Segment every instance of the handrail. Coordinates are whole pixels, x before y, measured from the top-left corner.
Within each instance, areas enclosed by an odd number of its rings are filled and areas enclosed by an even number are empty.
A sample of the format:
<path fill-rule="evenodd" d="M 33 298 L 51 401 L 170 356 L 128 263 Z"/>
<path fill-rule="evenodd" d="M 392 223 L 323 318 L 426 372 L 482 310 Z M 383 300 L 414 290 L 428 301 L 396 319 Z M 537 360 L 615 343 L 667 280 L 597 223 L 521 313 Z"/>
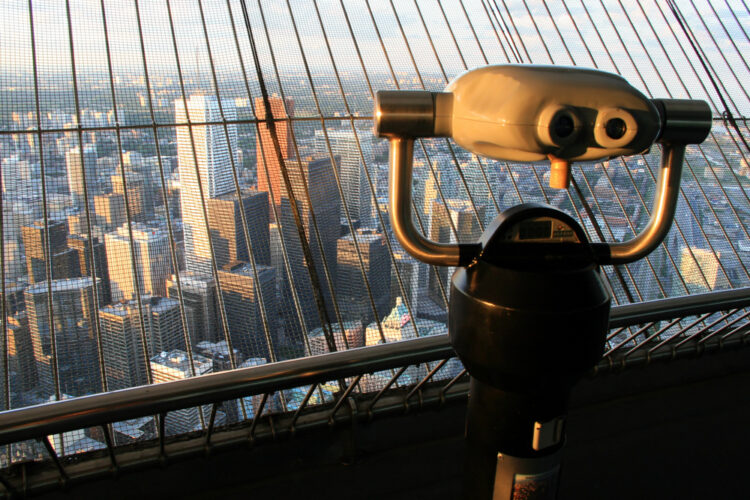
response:
<path fill-rule="evenodd" d="M 454 355 L 447 335 L 432 336 L 331 353 L 216 373 L 188 379 L 126 389 L 0 412 L 0 445 L 146 415 L 153 415 L 187 407 L 213 403 L 383 370 L 447 358 Z M 613 307 L 609 326 L 613 328 L 750 306 L 750 287 L 738 289 L 673 298 Z"/>
<path fill-rule="evenodd" d="M 86 396 L 0 412 L 0 445 L 67 431 L 200 405 L 323 382 L 370 372 L 454 356 L 446 334 L 342 351 L 210 374 L 192 378 Z"/>

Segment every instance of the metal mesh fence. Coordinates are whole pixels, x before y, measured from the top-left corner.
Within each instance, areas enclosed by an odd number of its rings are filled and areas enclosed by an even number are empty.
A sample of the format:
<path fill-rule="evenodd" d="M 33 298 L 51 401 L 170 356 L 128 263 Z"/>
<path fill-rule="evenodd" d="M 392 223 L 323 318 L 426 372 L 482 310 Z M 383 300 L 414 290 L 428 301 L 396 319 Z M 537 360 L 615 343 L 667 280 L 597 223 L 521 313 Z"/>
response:
<path fill-rule="evenodd" d="M 663 245 L 645 261 L 605 270 L 618 304 L 745 286 L 750 282 L 750 234 L 748 97 L 750 12 L 745 2 L 576 1 L 434 0 L 395 2 L 361 0 L 211 1 L 9 0 L 0 4 L 0 174 L 2 320 L 0 406 L 7 409 L 316 354 L 445 333 L 449 272 L 413 261 L 395 243 L 386 214 L 387 145 L 371 134 L 373 93 L 382 89 L 440 89 L 464 70 L 486 64 L 519 63 L 578 65 L 619 73 L 648 96 L 706 99 L 715 111 L 714 129 L 704 145 L 689 147 L 675 226 Z M 547 188 L 548 166 L 498 162 L 473 156 L 447 140 L 421 140 L 415 145 L 414 218 L 422 233 L 440 241 L 473 241 L 498 213 L 521 202 L 540 201 L 562 208 L 580 220 L 592 240 L 626 240 L 646 224 L 658 166 L 658 150 L 639 156 L 576 166 L 570 191 Z M 248 420 L 263 412 L 295 411 L 303 406 L 332 401 L 335 391 L 376 392 L 416 384 L 427 376 L 454 380 L 462 368 L 453 361 L 385 372 L 175 412 L 164 418 L 147 417 L 63 435 L 47 443 L 62 456 L 158 436 L 175 435 Z M 640 340 L 666 337 L 678 324 L 616 331 L 610 340 L 612 350 L 635 349 Z M 6 456 L 19 461 L 40 457 L 42 445 L 19 444 Z M 715 332 L 708 316 L 695 326 Z"/>

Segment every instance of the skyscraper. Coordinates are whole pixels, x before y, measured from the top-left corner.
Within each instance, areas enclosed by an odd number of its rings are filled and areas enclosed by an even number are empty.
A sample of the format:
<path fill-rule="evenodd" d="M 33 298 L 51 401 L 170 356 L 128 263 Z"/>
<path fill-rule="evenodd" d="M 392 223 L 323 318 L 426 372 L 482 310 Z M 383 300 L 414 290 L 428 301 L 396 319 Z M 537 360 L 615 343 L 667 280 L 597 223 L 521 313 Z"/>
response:
<path fill-rule="evenodd" d="M 428 276 L 429 270 L 428 265 L 418 261 L 409 255 L 402 249 L 398 249 L 394 254 L 395 266 L 391 266 L 391 299 L 390 306 L 392 309 L 399 298 L 416 314 L 419 310 L 420 305 L 419 298 L 419 279 L 420 275 Z"/>
<path fill-rule="evenodd" d="M 234 191 L 207 200 L 208 218 L 215 255 L 217 267 L 221 268 L 228 264 L 236 261 L 249 262 L 250 258 L 240 206 L 242 205 L 247 225 L 247 230 L 256 264 L 270 265 L 269 216 L 268 192 L 245 189 L 241 192 L 241 204 Z"/>
<path fill-rule="evenodd" d="M 9 359 L 9 369 L 11 373 L 15 374 L 15 383 L 13 389 L 24 391 L 32 390 L 38 384 L 34 352 L 30 334 L 27 313 L 24 311 L 7 317 L 8 339 L 7 351 Z"/>
<path fill-rule="evenodd" d="M 116 390 L 148 383 L 145 365 L 146 361 L 143 348 L 143 335 L 146 339 L 148 351 L 151 356 L 166 351 L 185 348 L 185 344 L 178 302 L 172 298 L 143 296 L 141 301 L 144 330 L 142 331 L 139 316 L 139 307 L 137 301 L 132 300 L 107 306 L 99 310 L 99 315 L 105 371 L 109 390 Z"/>
<path fill-rule="evenodd" d="M 94 197 L 94 210 L 96 217 L 95 219 L 97 224 L 103 227 L 105 231 L 111 231 L 125 223 L 127 219 L 124 194 L 109 193 L 108 194 L 98 195 Z"/>
<path fill-rule="evenodd" d="M 84 235 L 68 235 L 67 241 L 68 247 L 75 251 L 75 257 L 80 275 L 99 278 L 101 288 L 100 293 L 104 304 L 111 303 L 111 293 L 109 275 L 104 244 L 100 242 L 97 238 L 93 238 L 93 243 L 90 248 L 88 236 Z M 93 249 L 93 259 L 90 257 Z"/>
<path fill-rule="evenodd" d="M 358 143 L 353 130 L 345 130 L 329 129 L 327 132 L 328 144 L 322 130 L 315 131 L 316 149 L 320 155 L 329 155 L 328 142 L 333 153 L 340 158 L 338 163 L 339 177 L 344 197 L 344 201 L 353 220 L 358 220 L 362 226 L 368 226 L 372 223 L 373 213 L 372 195 L 365 170 L 366 166 L 363 160 L 370 163 L 372 134 L 362 134 Z"/>
<path fill-rule="evenodd" d="M 166 296 L 166 281 L 172 271 L 169 248 L 168 233 L 162 230 L 148 227 L 139 223 L 132 223 L 133 250 L 136 269 L 132 269 L 130 236 L 126 225 L 119 227 L 116 232 L 105 234 L 105 244 L 112 298 L 113 301 L 134 299 L 136 293 L 134 282 L 136 271 L 139 280 L 138 293 Z"/>
<path fill-rule="evenodd" d="M 145 222 L 153 215 L 153 198 L 151 190 L 151 186 L 147 185 L 142 174 L 127 171 L 125 175 L 125 182 L 123 182 L 122 173 L 118 173 L 111 176 L 113 194 L 125 197 L 125 190 L 127 189 L 128 202 L 130 209 L 132 221 Z M 123 207 L 122 217 L 126 217 L 126 213 Z"/>
<path fill-rule="evenodd" d="M 205 202 L 234 190 L 231 154 L 237 154 L 237 132 L 236 125 L 227 125 L 227 133 L 222 125 L 177 126 L 178 165 L 180 180 L 180 201 L 184 234 L 186 269 L 191 272 L 211 274 L 211 255 L 209 239 L 203 212 L 201 188 Z M 177 123 L 187 123 L 188 114 L 192 123 L 220 122 L 222 117 L 217 99 L 212 96 L 194 95 L 186 102 L 180 99 L 175 101 L 175 113 Z M 236 109 L 232 100 L 222 100 L 221 104 L 225 119 L 230 120 L 236 119 Z"/>
<path fill-rule="evenodd" d="M 57 362 L 57 374 L 61 393 L 77 396 L 100 390 L 100 375 L 94 328 L 94 317 L 95 311 L 93 279 L 89 277 L 53 280 L 49 287 L 47 282 L 40 282 L 27 288 L 25 294 L 28 321 L 39 383 L 43 393 L 47 395 L 55 394 L 53 359 L 51 318 L 54 323 L 55 343 Z M 48 295 L 52 289 L 52 315 L 48 307 Z"/>
<path fill-rule="evenodd" d="M 50 220 L 47 226 L 49 231 L 45 231 L 45 225 L 43 220 L 36 220 L 31 225 L 22 227 L 21 231 L 26 257 L 26 263 L 29 283 L 36 283 L 47 279 L 47 262 L 45 258 L 47 239 L 47 233 L 49 233 L 49 247 L 52 257 L 52 279 L 61 279 L 79 276 L 79 271 L 77 267 L 77 257 L 74 250 L 67 248 L 68 225 L 65 221 Z"/>
<path fill-rule="evenodd" d="M 72 200 L 74 206 L 83 208 L 85 199 L 84 192 L 84 180 L 81 167 L 85 168 L 87 193 L 89 198 L 90 203 L 93 203 L 93 196 L 98 193 L 95 187 L 97 184 L 96 172 L 97 158 L 96 148 L 92 145 L 85 145 L 83 148 L 83 157 L 78 146 L 69 150 L 65 153 L 66 161 L 68 185 L 69 190 Z"/>
<path fill-rule="evenodd" d="M 335 284 L 336 268 L 337 242 L 340 232 L 340 202 L 330 159 L 326 157 L 318 159 L 309 159 L 299 163 L 295 162 L 295 168 L 291 171 L 293 188 L 305 236 L 311 251 L 313 263 L 320 281 L 321 292 L 329 317 L 334 318 L 333 300 L 330 291 L 331 286 Z M 285 196 L 282 200 L 281 211 L 281 225 L 284 243 L 287 253 L 292 276 L 282 278 L 282 298 L 287 305 L 284 310 L 287 315 L 287 333 L 300 341 L 304 330 L 299 323 L 290 287 L 294 287 L 305 323 L 308 331 L 321 325 L 320 312 L 315 302 L 309 266 L 304 255 L 302 244 L 289 198 Z M 309 200 L 302 186 L 306 182 L 309 189 Z M 325 273 L 324 258 L 327 265 L 330 284 Z M 313 222 L 313 216 L 317 222 L 317 228 Z"/>
<path fill-rule="evenodd" d="M 257 126 L 256 141 L 256 159 L 258 186 L 259 191 L 273 192 L 273 199 L 278 207 L 282 198 L 286 193 L 281 172 L 281 168 L 274 145 L 272 136 L 267 123 L 259 122 Z M 271 117 L 267 116 L 265 104 L 262 98 L 255 98 L 255 113 L 259 120 L 274 118 L 276 134 L 279 143 L 282 160 L 290 159 L 296 157 L 292 134 L 291 125 L 285 118 L 294 116 L 294 101 L 290 97 L 285 100 L 279 97 L 269 97 L 269 103 L 271 110 Z"/>
<path fill-rule="evenodd" d="M 390 311 L 390 293 L 391 263 L 383 235 L 371 229 L 358 229 L 355 234 L 346 235 L 338 240 L 337 253 L 337 297 L 346 319 L 365 319 L 364 323 L 367 324 L 374 319 L 379 319 Z M 375 305 L 378 318 L 374 318 L 369 292 Z M 362 267 L 368 282 L 363 281 Z M 362 265 L 360 265 L 360 255 L 362 260 Z M 357 250 L 357 243 L 359 248 L 359 254 Z"/>
<path fill-rule="evenodd" d="M 182 296 L 191 342 L 194 346 L 203 341 L 210 341 L 215 342 L 223 339 L 223 325 L 220 314 L 215 281 L 212 276 L 189 273 L 180 273 L 180 281 Z M 168 297 L 180 300 L 175 276 L 173 274 L 166 284 Z"/>
<path fill-rule="evenodd" d="M 232 347 L 240 351 L 243 359 L 250 357 L 257 357 L 269 359 L 269 347 L 260 307 L 260 292 L 265 309 L 265 318 L 268 323 L 268 331 L 275 348 L 279 341 L 277 323 L 277 304 L 275 298 L 275 270 L 268 266 L 256 265 L 259 284 L 255 279 L 252 266 L 246 263 L 237 263 L 233 266 L 229 266 L 218 272 Z"/>

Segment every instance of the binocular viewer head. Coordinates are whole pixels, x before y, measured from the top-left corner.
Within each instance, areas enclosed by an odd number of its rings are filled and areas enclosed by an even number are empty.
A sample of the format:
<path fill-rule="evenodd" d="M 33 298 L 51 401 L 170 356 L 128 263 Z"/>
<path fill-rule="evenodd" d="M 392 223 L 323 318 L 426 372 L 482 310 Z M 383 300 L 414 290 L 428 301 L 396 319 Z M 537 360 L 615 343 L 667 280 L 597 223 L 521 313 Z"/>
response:
<path fill-rule="evenodd" d="M 595 243 L 598 264 L 624 264 L 643 258 L 661 243 L 671 226 L 677 202 L 682 164 L 687 144 L 701 143 L 707 136 L 712 126 L 711 111 L 707 103 L 699 100 L 649 99 L 619 76 L 596 70 L 545 66 L 499 65 L 478 68 L 464 73 L 451 82 L 443 92 L 413 91 L 379 91 L 376 95 L 374 114 L 375 134 L 390 140 L 389 207 L 392 227 L 400 243 L 412 256 L 426 263 L 451 266 L 468 264 L 478 255 L 480 244 L 446 244 L 429 240 L 415 228 L 411 220 L 411 183 L 414 139 L 426 137 L 451 137 L 459 145 L 476 154 L 500 160 L 519 162 L 533 162 L 549 159 L 551 163 L 550 186 L 567 189 L 571 176 L 571 162 L 596 160 L 645 152 L 656 142 L 662 143 L 662 158 L 651 217 L 646 227 L 628 242 Z"/>
<path fill-rule="evenodd" d="M 620 76 L 596 70 L 542 66 L 499 65 L 483 67 L 464 73 L 451 82 L 443 92 L 409 91 L 381 91 L 377 93 L 375 109 L 375 131 L 377 135 L 387 137 L 452 137 L 457 144 L 477 154 L 500 160 L 523 162 L 541 161 L 551 157 L 569 162 L 593 160 L 640 153 L 648 149 L 655 141 L 678 141 L 686 144 L 702 142 L 710 129 L 711 113 L 706 102 L 687 100 L 650 100 Z"/>

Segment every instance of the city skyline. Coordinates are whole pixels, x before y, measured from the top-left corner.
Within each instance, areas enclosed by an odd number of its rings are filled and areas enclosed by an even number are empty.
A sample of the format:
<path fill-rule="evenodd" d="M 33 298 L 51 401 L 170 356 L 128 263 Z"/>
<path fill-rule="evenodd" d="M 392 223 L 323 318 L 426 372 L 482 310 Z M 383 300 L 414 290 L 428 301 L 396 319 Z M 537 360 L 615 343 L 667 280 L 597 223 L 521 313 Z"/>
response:
<path fill-rule="evenodd" d="M 561 5 L 531 5 L 533 17 L 511 4 L 517 26 L 501 29 L 504 12 L 485 12 L 480 4 L 467 1 L 467 15 L 454 8 L 443 15 L 427 1 L 395 5 L 373 2 L 372 19 L 363 3 L 295 2 L 292 19 L 285 4 L 262 3 L 269 22 L 268 39 L 255 2 L 247 2 L 259 61 L 257 66 L 238 2 L 231 2 L 233 25 L 224 6 L 206 10 L 207 40 L 196 1 L 179 10 L 173 1 L 174 40 L 164 2 L 140 2 L 141 16 L 135 16 L 135 2 L 105 2 L 110 52 L 107 56 L 100 1 L 84 16 L 86 3 L 72 0 L 70 32 L 66 10 L 33 1 L 35 54 L 32 58 L 27 2 L 2 4 L 0 12 L 14 11 L 0 32 L 0 145 L 3 271 L 7 366 L 0 359 L 0 378 L 7 375 L 7 386 L 0 387 L 0 405 L 16 407 L 121 388 L 445 332 L 450 270 L 430 268 L 406 255 L 394 237 L 387 214 L 388 141 L 372 136 L 372 92 L 383 89 L 439 90 L 468 67 L 517 61 L 589 67 L 619 73 L 649 96 L 702 98 L 711 101 L 717 119 L 725 109 L 673 20 L 665 19 L 654 2 L 631 14 L 641 23 L 632 29 L 616 5 L 610 23 L 595 5 L 590 14 L 603 20 L 598 33 L 577 1 L 569 1 L 570 18 Z M 649 211 L 659 151 L 619 160 L 576 165 L 573 171 L 581 194 L 547 188 L 548 165 L 509 164 L 477 157 L 442 139 L 415 143 L 413 220 L 425 235 L 444 242 L 475 241 L 494 216 L 521 202 L 550 203 L 579 219 L 592 239 L 623 240 L 643 226 Z M 639 264 L 605 271 L 618 304 L 741 286 L 750 282 L 750 169 L 747 152 L 731 123 L 718 120 L 705 146 L 688 148 L 676 227 L 653 257 Z M 750 100 L 741 85 L 743 39 L 713 46 L 708 28 L 722 29 L 713 21 L 703 30 L 688 16 L 707 53 L 721 95 L 736 118 L 750 115 Z M 167 422 L 171 432 L 185 433 L 207 423 L 197 408 Z M 218 414 L 233 422 L 258 408 L 255 399 L 220 408 Z M 364 376 L 360 390 L 380 390 L 392 374 Z M 280 154 L 276 154 L 266 115 L 273 115 Z M 403 376 L 414 380 L 425 372 L 410 368 Z M 281 177 L 282 164 L 290 175 L 291 193 Z M 650 35 L 649 21 L 662 40 Z M 143 26 L 143 52 L 137 21 Z M 314 7 L 323 8 L 320 23 Z"/>

